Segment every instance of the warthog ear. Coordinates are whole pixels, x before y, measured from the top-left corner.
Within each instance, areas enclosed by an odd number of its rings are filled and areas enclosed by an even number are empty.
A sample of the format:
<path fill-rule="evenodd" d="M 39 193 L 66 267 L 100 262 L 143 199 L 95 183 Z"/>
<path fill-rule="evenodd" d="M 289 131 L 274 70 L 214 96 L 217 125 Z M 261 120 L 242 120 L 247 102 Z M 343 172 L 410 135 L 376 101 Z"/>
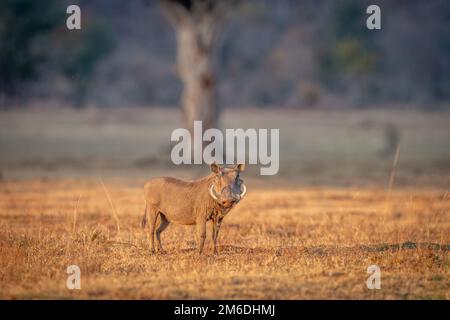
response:
<path fill-rule="evenodd" d="M 237 169 L 241 172 L 245 170 L 245 164 L 238 164 L 237 167 Z"/>
<path fill-rule="evenodd" d="M 215 162 L 210 165 L 211 169 L 212 172 L 216 173 L 216 174 L 220 172 L 220 168 Z"/>

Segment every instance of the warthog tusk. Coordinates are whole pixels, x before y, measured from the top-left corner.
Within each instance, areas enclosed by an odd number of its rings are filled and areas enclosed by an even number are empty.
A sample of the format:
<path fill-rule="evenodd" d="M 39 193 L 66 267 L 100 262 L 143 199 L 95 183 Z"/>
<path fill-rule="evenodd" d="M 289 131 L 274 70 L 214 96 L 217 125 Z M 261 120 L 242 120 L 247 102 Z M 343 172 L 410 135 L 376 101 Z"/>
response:
<path fill-rule="evenodd" d="M 243 191 L 240 196 L 241 199 L 243 199 L 246 193 L 246 187 L 243 183 L 242 185 L 244 190 Z"/>
<path fill-rule="evenodd" d="M 214 195 L 213 186 L 212 184 L 209 190 L 209 192 L 211 196 L 214 200 L 218 200 L 215 194 Z"/>

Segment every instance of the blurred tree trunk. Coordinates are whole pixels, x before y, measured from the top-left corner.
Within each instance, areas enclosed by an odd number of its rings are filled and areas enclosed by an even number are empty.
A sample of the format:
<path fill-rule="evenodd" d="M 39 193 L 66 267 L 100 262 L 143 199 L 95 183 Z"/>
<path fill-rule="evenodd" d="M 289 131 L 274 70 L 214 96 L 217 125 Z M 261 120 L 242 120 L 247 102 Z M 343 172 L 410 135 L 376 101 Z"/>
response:
<path fill-rule="evenodd" d="M 213 72 L 211 54 L 212 36 L 207 29 L 211 28 L 205 23 L 184 27 L 178 34 L 177 70 L 184 85 L 183 92 L 181 98 L 181 104 L 186 128 L 192 131 L 194 119 L 203 121 L 203 126 L 204 130 L 217 126 L 217 118 L 219 112 L 216 99 L 216 92 L 215 77 Z M 202 34 L 203 32 L 208 34 Z"/>
<path fill-rule="evenodd" d="M 183 90 L 180 103 L 182 109 L 185 128 L 193 132 L 193 122 L 200 119 L 203 123 L 203 130 L 216 127 L 219 113 L 216 96 L 216 82 L 213 67 L 213 50 L 214 40 L 218 25 L 226 10 L 225 6 L 232 2 L 225 0 L 162 0 L 163 7 L 175 29 L 177 41 L 177 71 L 183 83 Z"/>

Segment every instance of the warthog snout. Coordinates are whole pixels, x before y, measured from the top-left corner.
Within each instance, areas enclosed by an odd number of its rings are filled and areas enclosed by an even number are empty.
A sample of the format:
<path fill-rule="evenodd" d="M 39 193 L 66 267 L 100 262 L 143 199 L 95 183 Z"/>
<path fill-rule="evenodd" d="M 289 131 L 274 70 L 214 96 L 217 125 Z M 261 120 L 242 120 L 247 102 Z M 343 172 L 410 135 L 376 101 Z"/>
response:
<path fill-rule="evenodd" d="M 220 197 L 221 201 L 220 202 L 223 207 L 227 208 L 231 207 L 235 204 L 240 200 L 240 194 L 237 194 L 232 191 L 230 187 L 227 187 L 223 190 L 222 191 Z"/>
<path fill-rule="evenodd" d="M 244 166 L 240 165 L 235 168 L 220 168 L 218 167 L 216 172 L 214 165 L 211 167 L 216 174 L 216 176 L 213 183 L 210 188 L 210 194 L 221 206 L 225 208 L 229 208 L 236 204 L 244 197 L 246 192 L 246 188 L 239 176 L 240 172 L 243 171 Z"/>

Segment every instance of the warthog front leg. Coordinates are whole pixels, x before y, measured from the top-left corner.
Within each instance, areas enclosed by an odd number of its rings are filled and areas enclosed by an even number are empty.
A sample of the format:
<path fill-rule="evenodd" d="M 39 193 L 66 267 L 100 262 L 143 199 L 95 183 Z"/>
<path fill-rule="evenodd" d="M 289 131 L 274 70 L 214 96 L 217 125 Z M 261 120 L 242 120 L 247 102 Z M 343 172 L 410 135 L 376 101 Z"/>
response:
<path fill-rule="evenodd" d="M 197 231 L 198 247 L 198 251 L 200 255 L 202 253 L 206 237 L 206 220 L 204 219 L 202 219 L 197 221 Z"/>
<path fill-rule="evenodd" d="M 212 221 L 212 230 L 213 246 L 213 250 L 214 254 L 216 254 L 218 253 L 217 248 L 217 244 L 218 236 L 221 224 L 222 219 L 216 219 Z"/>

